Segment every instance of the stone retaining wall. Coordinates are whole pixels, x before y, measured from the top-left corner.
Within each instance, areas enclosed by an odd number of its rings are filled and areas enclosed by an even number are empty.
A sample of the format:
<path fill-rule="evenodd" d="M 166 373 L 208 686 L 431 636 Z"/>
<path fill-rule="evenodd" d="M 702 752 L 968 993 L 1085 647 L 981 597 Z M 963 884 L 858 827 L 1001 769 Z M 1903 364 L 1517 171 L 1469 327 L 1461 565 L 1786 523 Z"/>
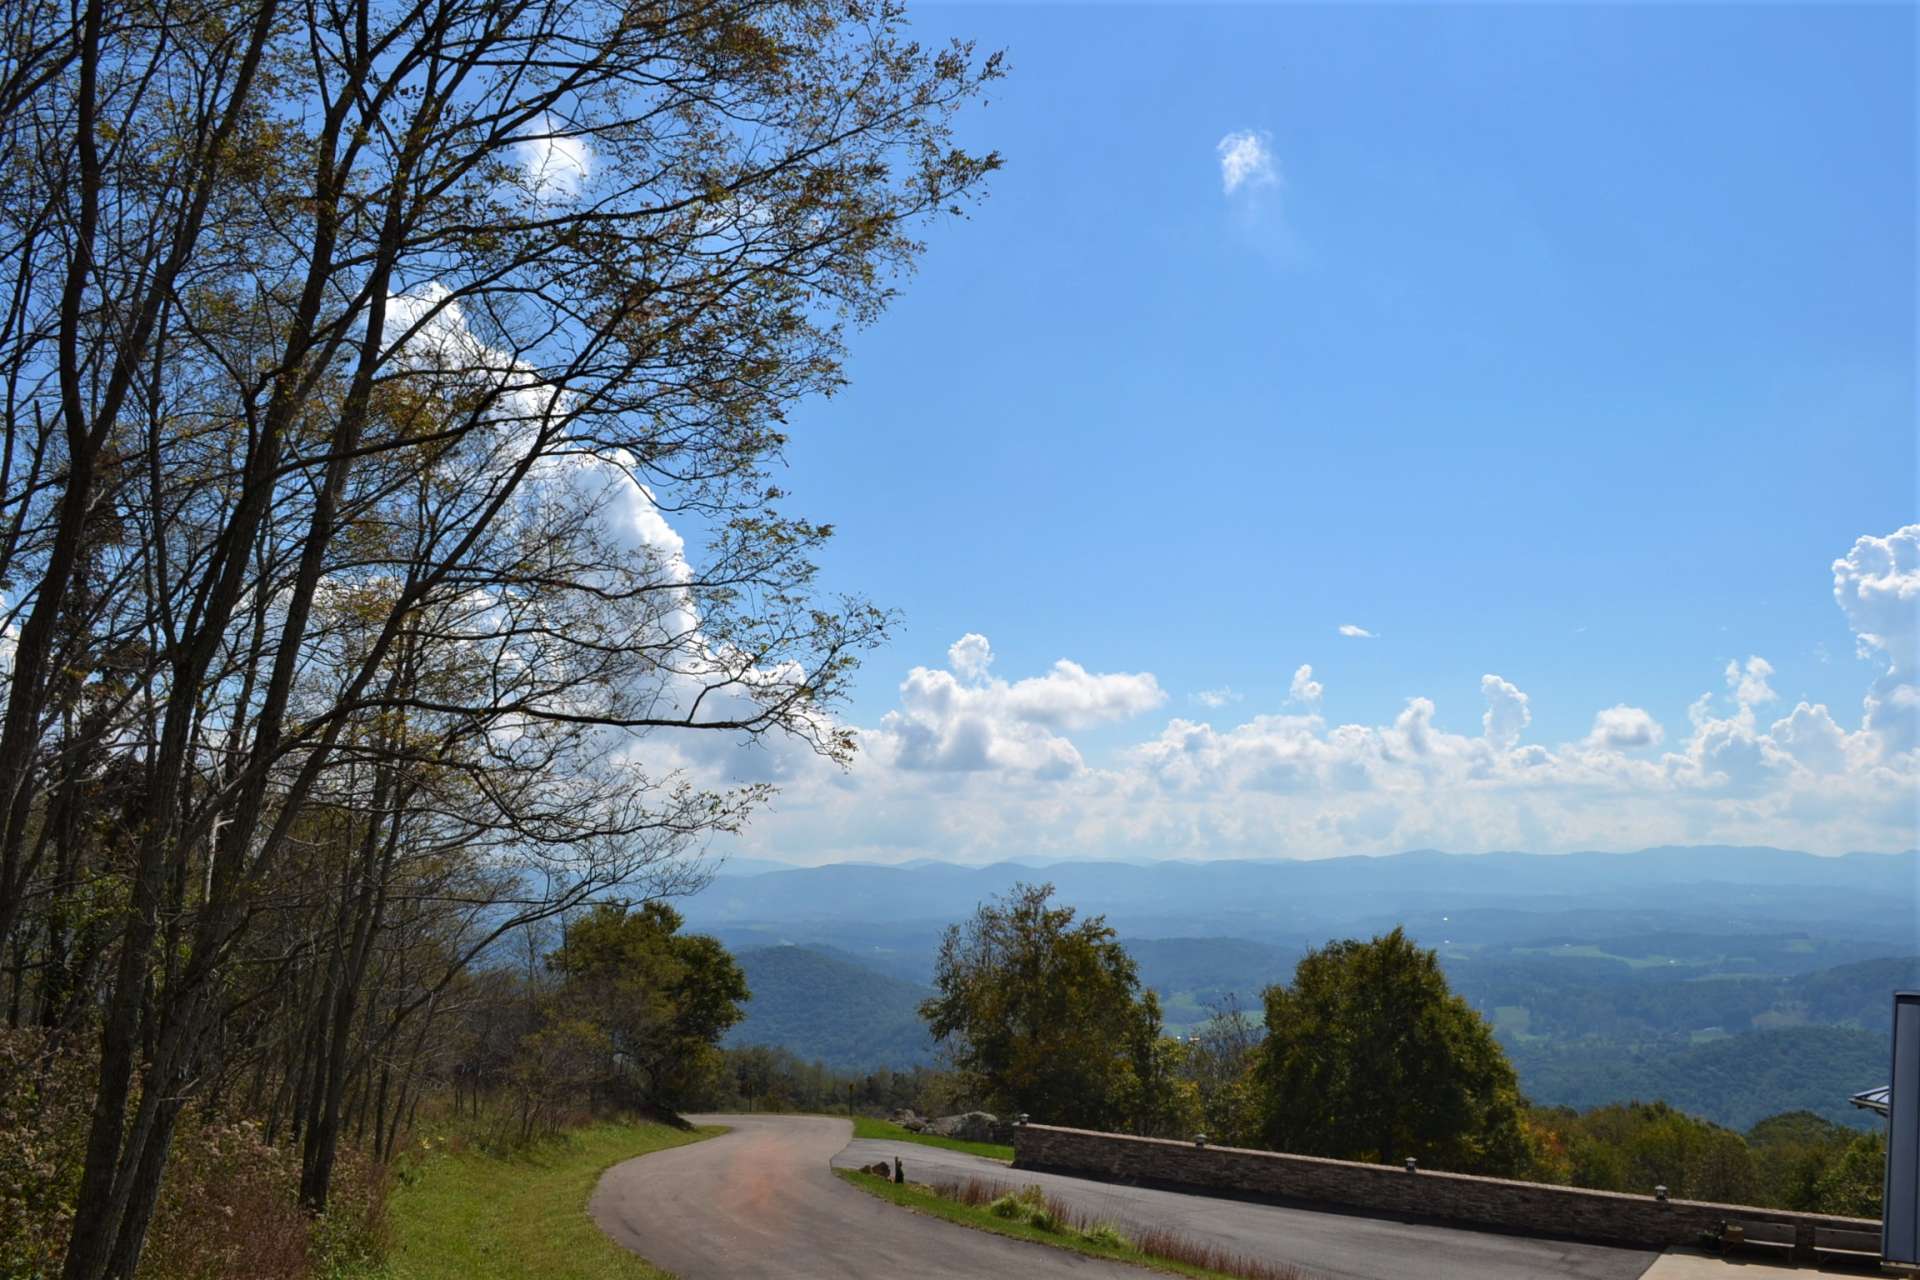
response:
<path fill-rule="evenodd" d="M 1030 1124 L 1014 1128 L 1015 1167 L 1135 1183 L 1149 1183 L 1324 1204 L 1389 1215 L 1424 1217 L 1473 1225 L 1655 1248 L 1699 1243 L 1703 1233 L 1718 1234 L 1725 1223 L 1770 1224 L 1789 1233 L 1795 1255 L 1805 1256 L 1837 1239 L 1858 1248 L 1862 1232 L 1878 1237 L 1878 1221 L 1632 1195 L 1508 1180 L 1284 1154 Z"/>

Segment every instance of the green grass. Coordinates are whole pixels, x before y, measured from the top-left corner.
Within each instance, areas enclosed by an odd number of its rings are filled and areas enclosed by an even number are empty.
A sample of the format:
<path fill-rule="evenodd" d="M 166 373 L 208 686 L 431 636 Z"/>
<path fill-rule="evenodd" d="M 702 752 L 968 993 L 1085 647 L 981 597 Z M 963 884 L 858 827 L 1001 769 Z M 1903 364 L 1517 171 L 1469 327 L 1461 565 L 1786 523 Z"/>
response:
<path fill-rule="evenodd" d="M 914 1132 L 891 1122 L 872 1117 L 858 1116 L 854 1118 L 854 1137 L 860 1138 L 906 1141 L 923 1145 L 962 1152 L 1010 1163 L 1014 1158 L 1014 1149 L 1008 1145 L 968 1141 Z"/>
<path fill-rule="evenodd" d="M 393 1245 L 389 1265 L 394 1280 L 661 1280 L 669 1276 L 604 1236 L 587 1214 L 587 1201 L 603 1170 L 628 1158 L 694 1142 L 726 1131 L 718 1126 L 686 1131 L 658 1123 L 608 1123 L 578 1129 L 521 1154 L 505 1157 L 435 1151 L 427 1155 L 392 1196 Z"/>
<path fill-rule="evenodd" d="M 835 1169 L 835 1174 L 861 1189 L 904 1208 L 975 1229 L 1075 1252 L 1086 1256 L 1128 1263 L 1162 1272 L 1208 1280 L 1234 1280 L 1227 1273 L 1191 1266 L 1144 1254 L 1129 1242 L 1111 1243 L 1069 1231 L 1045 1231 L 1025 1221 L 996 1217 L 986 1206 L 970 1207 L 940 1196 L 925 1187 L 910 1183 L 900 1184 L 855 1170 Z"/>

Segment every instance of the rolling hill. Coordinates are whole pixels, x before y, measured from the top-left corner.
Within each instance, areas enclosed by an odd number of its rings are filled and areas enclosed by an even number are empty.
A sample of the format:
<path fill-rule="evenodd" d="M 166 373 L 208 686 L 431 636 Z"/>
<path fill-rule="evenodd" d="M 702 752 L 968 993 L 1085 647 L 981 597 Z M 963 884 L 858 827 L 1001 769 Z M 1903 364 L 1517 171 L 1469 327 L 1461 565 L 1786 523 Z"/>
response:
<path fill-rule="evenodd" d="M 925 989 L 872 970 L 840 950 L 809 946 L 771 946 L 735 952 L 752 993 L 745 1019 L 730 1030 L 722 1043 L 731 1046 L 762 1044 L 785 1048 L 808 1060 L 819 1060 L 840 1071 L 860 1071 L 879 1067 L 906 1068 L 932 1062 L 934 1048 L 916 1011 Z"/>

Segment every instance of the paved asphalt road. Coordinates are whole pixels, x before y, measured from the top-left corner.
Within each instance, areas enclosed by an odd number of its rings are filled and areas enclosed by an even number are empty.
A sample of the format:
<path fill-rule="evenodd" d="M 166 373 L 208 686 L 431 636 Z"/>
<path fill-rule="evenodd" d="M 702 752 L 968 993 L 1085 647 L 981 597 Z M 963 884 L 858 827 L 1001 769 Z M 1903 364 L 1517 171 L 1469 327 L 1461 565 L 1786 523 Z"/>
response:
<path fill-rule="evenodd" d="M 694 1121 L 732 1126 L 724 1137 L 639 1158 L 609 1169 L 592 1198 L 590 1213 L 614 1239 L 687 1280 L 769 1277 L 833 1280 L 855 1275 L 894 1277 L 1139 1277 L 1142 1272 L 941 1222 L 897 1208 L 840 1181 L 827 1166 L 857 1166 L 900 1157 L 911 1180 L 928 1182 L 980 1177 L 1016 1186 L 1034 1183 L 1092 1217 L 1135 1227 L 1166 1225 L 1250 1256 L 1292 1263 L 1325 1280 L 1639 1280 L 1656 1253 L 1244 1202 L 1013 1170 L 996 1162 L 910 1143 L 849 1139 L 848 1122 L 823 1117 L 701 1116 Z"/>
<path fill-rule="evenodd" d="M 1010 1239 L 911 1213 L 859 1190 L 832 1175 L 828 1162 L 849 1142 L 850 1123 L 826 1116 L 689 1116 L 697 1124 L 727 1124 L 733 1131 L 720 1137 L 636 1158 L 608 1170 L 595 1190 L 588 1209 L 600 1227 L 621 1244 L 685 1280 L 921 1280 L 970 1280 L 977 1277 L 1019 1276 L 1022 1280 L 1140 1280 L 1140 1270 Z"/>

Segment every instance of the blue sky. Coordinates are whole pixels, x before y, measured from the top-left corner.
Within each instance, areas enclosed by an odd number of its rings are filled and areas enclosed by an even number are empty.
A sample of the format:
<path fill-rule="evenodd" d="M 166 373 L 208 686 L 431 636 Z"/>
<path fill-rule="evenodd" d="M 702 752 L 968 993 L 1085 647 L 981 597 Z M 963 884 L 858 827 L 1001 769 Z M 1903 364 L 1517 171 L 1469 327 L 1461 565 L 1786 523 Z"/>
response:
<path fill-rule="evenodd" d="M 830 856 L 1321 854 L 1421 844 L 1608 848 L 1669 837 L 1843 848 L 1913 844 L 1912 615 L 1900 529 L 1915 523 L 1915 19 L 1911 8 L 920 6 L 919 34 L 1006 49 L 1011 73 L 963 123 L 966 140 L 1007 160 L 975 215 L 931 227 L 928 253 L 885 319 L 853 337 L 849 389 L 796 413 L 789 483 L 800 509 L 838 525 L 826 579 L 904 612 L 896 643 L 870 660 L 846 717 L 875 735 L 852 780 L 816 780 L 796 763 L 787 799 L 749 834 L 744 851 L 811 861 Z M 1630 708 L 1662 727 L 1583 782 L 1500 792 L 1480 763 L 1420 773 L 1418 814 L 1382 769 L 1363 803 L 1326 758 L 1281 784 L 1224 766 L 1205 783 L 1139 774 L 1176 721 L 1226 739 L 1260 717 L 1318 716 L 1319 726 L 1266 726 L 1324 745 L 1361 726 L 1389 759 L 1397 719 L 1423 697 L 1431 726 L 1509 754 L 1538 746 L 1563 766 L 1606 708 Z M 957 689 L 1043 677 L 1063 657 L 1092 674 L 1150 675 L 1158 698 L 1121 686 L 1112 708 L 994 710 L 910 697 L 910 671 L 957 673 Z M 1804 702 L 1854 736 L 1877 689 L 1880 737 L 1848 739 L 1828 754 L 1874 814 L 1842 820 L 1806 807 L 1817 787 L 1771 727 Z M 1888 540 L 1893 588 L 1851 613 L 1836 605 L 1834 565 L 1862 536 Z M 955 726 L 971 713 L 1014 716 L 1027 747 L 913 754 L 902 726 L 984 742 L 1006 725 Z M 1023 788 L 1033 792 L 1021 823 L 915 818 Z M 1713 768 L 1710 725 L 1742 717 L 1754 775 Z M 1526 696 L 1521 732 L 1487 722 L 1489 674 Z M 956 668 L 948 647 L 970 632 L 991 640 L 992 667 Z M 1190 801 L 1177 820 L 1112 823 L 1175 793 Z M 1223 170 L 1222 140 L 1246 136 L 1237 184 Z M 1460 817 L 1507 804 L 1539 820 Z M 1302 663 L 1319 701 L 1288 697 Z M 1301 759 L 1260 732 L 1265 758 Z"/>

